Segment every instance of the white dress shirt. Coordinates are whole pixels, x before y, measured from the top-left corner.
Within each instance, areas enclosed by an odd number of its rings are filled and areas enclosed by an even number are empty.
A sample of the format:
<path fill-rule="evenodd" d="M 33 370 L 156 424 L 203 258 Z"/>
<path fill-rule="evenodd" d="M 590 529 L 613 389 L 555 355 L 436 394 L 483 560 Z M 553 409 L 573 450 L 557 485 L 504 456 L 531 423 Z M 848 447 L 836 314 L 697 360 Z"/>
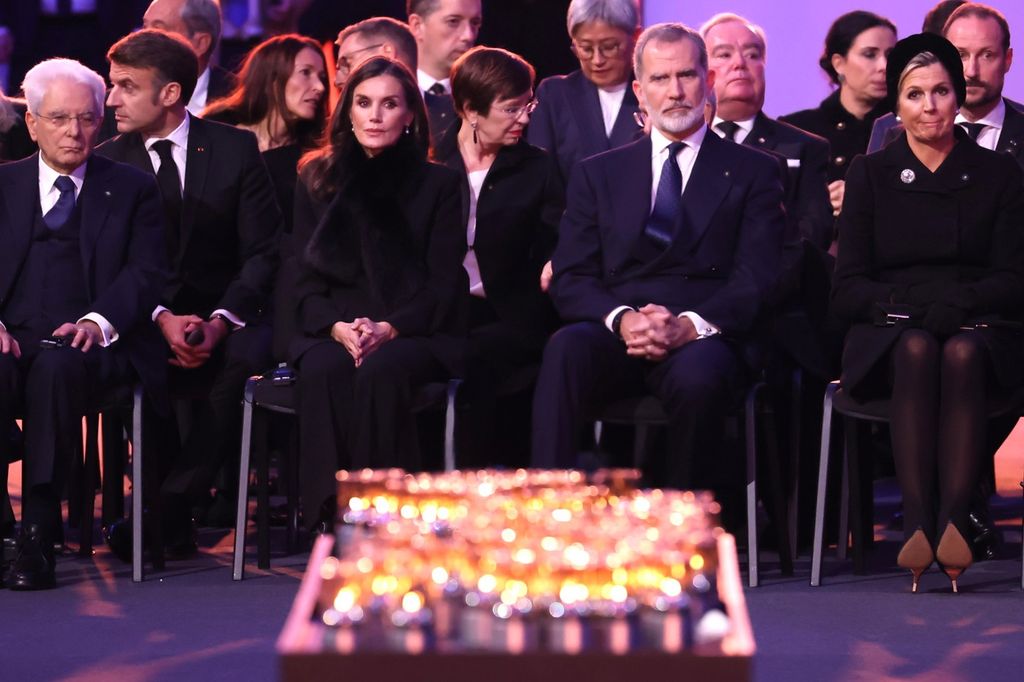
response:
<path fill-rule="evenodd" d="M 622 106 L 628 84 L 628 82 L 617 86 L 613 86 L 607 89 L 602 88 L 598 88 L 598 94 L 606 136 L 610 137 L 613 128 Z"/>
<path fill-rule="evenodd" d="M 451 84 L 449 78 L 439 79 L 434 78 L 425 72 L 419 69 L 416 70 L 417 80 L 421 93 L 426 94 L 432 86 L 439 83 L 444 89 L 445 93 L 451 94 Z"/>
<path fill-rule="evenodd" d="M 976 140 L 978 145 L 990 150 L 995 150 L 1001 133 L 1005 118 L 1005 102 L 1001 97 L 996 106 L 989 114 L 974 122 L 983 124 L 986 126 L 979 134 Z M 959 112 L 955 118 L 955 124 L 968 123 L 967 119 Z"/>
<path fill-rule="evenodd" d="M 56 181 L 62 174 L 48 166 L 40 154 L 38 158 L 38 180 L 41 214 L 44 215 L 52 209 L 60 197 L 60 192 L 55 185 Z M 100 347 L 109 346 L 118 340 L 119 336 L 117 331 L 105 317 L 95 312 L 89 312 L 77 321 L 78 324 L 87 321 L 92 321 L 100 328 L 102 336 Z M 69 175 L 75 187 L 75 196 L 76 202 L 83 186 L 87 166 L 87 162 L 74 169 Z M 0 329 L 7 329 L 1 321 Z"/>
<path fill-rule="evenodd" d="M 158 154 L 154 148 L 155 143 L 164 139 L 172 141 L 171 154 L 178 171 L 179 181 L 184 195 L 185 178 L 187 161 L 188 141 L 190 126 L 190 118 L 192 114 L 187 113 L 180 125 L 165 137 L 150 137 L 144 140 L 144 145 L 149 155 L 155 173 L 159 172 L 161 162 Z M 222 315 L 228 319 L 235 328 L 245 327 L 245 322 L 233 313 L 224 309 L 216 309 L 210 316 Z M 152 318 L 154 322 L 162 312 L 170 310 L 159 304 L 152 313 Z"/>
<path fill-rule="evenodd" d="M 482 298 L 486 297 L 478 262 L 474 248 L 477 218 L 476 217 L 479 196 L 488 172 L 488 168 L 467 173 L 470 190 L 470 198 L 469 217 L 467 223 L 467 243 L 468 249 L 463 264 L 469 279 L 469 294 Z"/>
<path fill-rule="evenodd" d="M 199 117 L 208 103 L 208 95 L 210 79 L 210 69 L 208 65 L 198 77 L 194 91 L 186 107 L 191 114 Z"/>
<path fill-rule="evenodd" d="M 733 139 L 738 144 L 742 144 L 751 132 L 753 128 L 756 116 L 745 120 L 733 121 L 739 126 Z M 717 127 L 719 123 L 725 120 L 717 115 L 713 119 L 711 129 L 721 138 L 725 139 L 725 133 Z"/>
<path fill-rule="evenodd" d="M 707 130 L 707 126 L 701 126 L 697 131 L 682 140 L 684 146 L 677 154 L 676 160 L 682 174 L 681 192 L 684 193 Z M 652 184 L 650 206 L 653 211 L 662 169 L 668 157 L 669 146 L 674 143 L 656 128 L 652 128 L 650 137 L 652 146 Z M 686 311 L 679 314 L 680 318 L 685 317 L 693 323 L 699 339 L 720 333 L 719 329 L 705 320 L 698 314 L 692 311 Z M 612 323 L 615 317 L 620 311 L 634 309 L 625 305 L 614 308 L 604 319 L 607 329 L 612 330 Z"/>

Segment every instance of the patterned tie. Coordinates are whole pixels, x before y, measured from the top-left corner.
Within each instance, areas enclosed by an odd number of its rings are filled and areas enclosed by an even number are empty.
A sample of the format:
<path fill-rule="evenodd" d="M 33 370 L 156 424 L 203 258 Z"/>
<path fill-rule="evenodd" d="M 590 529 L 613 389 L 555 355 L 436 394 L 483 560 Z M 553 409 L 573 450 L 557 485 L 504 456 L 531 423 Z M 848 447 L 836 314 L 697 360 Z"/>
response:
<path fill-rule="evenodd" d="M 156 174 L 159 189 L 161 193 L 163 206 L 168 223 L 165 238 L 169 256 L 173 259 L 178 252 L 182 202 L 181 185 L 177 166 L 173 158 L 171 151 L 173 144 L 170 140 L 165 139 L 156 141 L 152 146 L 160 160 L 160 167 Z"/>
<path fill-rule="evenodd" d="M 75 185 L 69 176 L 61 175 L 56 180 L 54 185 L 60 192 L 59 198 L 52 208 L 43 216 L 44 222 L 49 229 L 56 231 L 67 223 L 75 206 Z"/>
<path fill-rule="evenodd" d="M 727 140 L 735 142 L 735 137 L 737 132 L 740 128 L 739 124 L 733 121 L 727 121 L 723 120 L 716 124 L 715 127 L 722 132 Z"/>
<path fill-rule="evenodd" d="M 682 142 L 672 142 L 668 148 L 668 156 L 663 165 L 653 208 L 644 230 L 645 236 L 661 249 L 665 249 L 671 244 L 674 224 L 681 208 L 682 176 L 677 160 L 677 155 L 686 144 Z"/>
<path fill-rule="evenodd" d="M 986 124 L 980 123 L 960 122 L 959 125 L 965 129 L 972 140 L 977 141 L 978 137 L 983 129 L 987 127 Z"/>

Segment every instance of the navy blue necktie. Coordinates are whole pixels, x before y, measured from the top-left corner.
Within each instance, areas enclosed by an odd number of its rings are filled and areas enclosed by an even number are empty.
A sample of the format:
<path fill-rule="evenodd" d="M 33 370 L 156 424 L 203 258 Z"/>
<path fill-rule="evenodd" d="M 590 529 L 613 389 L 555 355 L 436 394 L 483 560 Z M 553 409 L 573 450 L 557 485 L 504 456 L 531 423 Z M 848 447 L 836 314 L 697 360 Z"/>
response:
<path fill-rule="evenodd" d="M 58 230 L 68 222 L 75 205 L 75 184 L 69 176 L 61 175 L 56 179 L 54 186 L 59 190 L 60 195 L 56 203 L 43 217 L 44 222 L 50 230 Z"/>
<path fill-rule="evenodd" d="M 674 142 L 668 146 L 668 156 L 663 166 L 655 198 L 654 206 L 643 233 L 661 248 L 667 248 L 672 240 L 674 224 L 681 208 L 682 176 L 681 171 L 677 162 L 677 155 L 686 144 L 682 142 Z"/>
<path fill-rule="evenodd" d="M 965 129 L 972 140 L 977 141 L 978 137 L 984 128 L 987 127 L 986 124 L 979 123 L 962 122 L 958 124 Z"/>

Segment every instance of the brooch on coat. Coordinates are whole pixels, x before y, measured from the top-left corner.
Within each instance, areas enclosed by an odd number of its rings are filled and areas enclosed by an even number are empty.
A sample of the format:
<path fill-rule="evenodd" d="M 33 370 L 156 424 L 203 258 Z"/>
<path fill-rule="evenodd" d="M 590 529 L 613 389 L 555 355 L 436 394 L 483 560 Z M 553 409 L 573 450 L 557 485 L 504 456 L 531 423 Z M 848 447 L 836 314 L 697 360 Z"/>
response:
<path fill-rule="evenodd" d="M 910 169 L 904 169 L 900 174 L 900 179 L 904 184 L 908 184 L 913 183 L 916 178 L 914 171 Z"/>

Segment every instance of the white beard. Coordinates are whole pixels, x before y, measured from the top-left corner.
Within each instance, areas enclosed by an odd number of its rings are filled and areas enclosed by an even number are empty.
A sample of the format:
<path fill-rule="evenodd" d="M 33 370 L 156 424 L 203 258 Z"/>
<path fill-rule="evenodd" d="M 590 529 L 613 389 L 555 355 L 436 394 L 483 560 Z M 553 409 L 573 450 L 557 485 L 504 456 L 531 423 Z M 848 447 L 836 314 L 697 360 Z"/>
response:
<path fill-rule="evenodd" d="M 706 102 L 706 96 L 684 113 L 663 114 L 659 112 L 651 115 L 652 125 L 662 131 L 673 134 L 678 134 L 695 127 L 699 121 L 703 121 Z"/>

